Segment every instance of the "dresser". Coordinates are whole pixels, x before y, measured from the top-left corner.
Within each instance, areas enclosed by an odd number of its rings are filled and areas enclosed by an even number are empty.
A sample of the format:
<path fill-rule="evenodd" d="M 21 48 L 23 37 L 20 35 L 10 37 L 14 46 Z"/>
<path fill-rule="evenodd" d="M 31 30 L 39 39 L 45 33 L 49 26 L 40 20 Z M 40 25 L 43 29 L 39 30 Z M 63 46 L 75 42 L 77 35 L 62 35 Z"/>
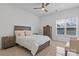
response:
<path fill-rule="evenodd" d="M 47 25 L 43 27 L 43 35 L 49 36 L 52 40 L 52 27 L 48 25 Z"/>

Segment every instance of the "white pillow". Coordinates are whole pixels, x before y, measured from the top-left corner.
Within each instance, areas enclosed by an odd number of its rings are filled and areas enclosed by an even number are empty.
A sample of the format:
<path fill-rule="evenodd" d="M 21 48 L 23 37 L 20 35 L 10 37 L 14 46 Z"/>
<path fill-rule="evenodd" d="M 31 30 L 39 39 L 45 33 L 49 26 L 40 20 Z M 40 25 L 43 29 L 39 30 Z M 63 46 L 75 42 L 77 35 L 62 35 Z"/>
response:
<path fill-rule="evenodd" d="M 29 30 L 24 30 L 24 35 L 27 36 L 31 36 L 32 34 L 33 33 Z"/>
<path fill-rule="evenodd" d="M 24 31 L 20 30 L 21 31 L 18 30 L 16 31 L 15 32 L 16 37 L 23 37 L 24 35 Z"/>

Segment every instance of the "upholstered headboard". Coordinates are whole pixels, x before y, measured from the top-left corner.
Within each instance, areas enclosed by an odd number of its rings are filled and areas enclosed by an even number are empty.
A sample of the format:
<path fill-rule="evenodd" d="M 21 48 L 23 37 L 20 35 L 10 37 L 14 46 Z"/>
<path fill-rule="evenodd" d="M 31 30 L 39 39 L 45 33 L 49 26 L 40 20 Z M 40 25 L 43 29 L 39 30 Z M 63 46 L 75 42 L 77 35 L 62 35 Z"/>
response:
<path fill-rule="evenodd" d="M 21 26 L 15 25 L 14 28 L 14 38 L 15 36 L 15 31 L 18 30 L 31 30 L 31 27 L 29 26 Z"/>
<path fill-rule="evenodd" d="M 31 30 L 31 27 L 29 26 L 19 26 L 15 25 L 14 27 L 14 31 L 17 30 Z"/>

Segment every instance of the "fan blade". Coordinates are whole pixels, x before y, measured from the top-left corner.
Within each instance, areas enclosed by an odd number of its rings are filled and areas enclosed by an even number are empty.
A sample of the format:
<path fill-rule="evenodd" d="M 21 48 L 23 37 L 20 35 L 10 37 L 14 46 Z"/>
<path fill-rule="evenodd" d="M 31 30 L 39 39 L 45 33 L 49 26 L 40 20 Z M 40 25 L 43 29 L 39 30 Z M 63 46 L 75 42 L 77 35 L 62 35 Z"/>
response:
<path fill-rule="evenodd" d="M 33 8 L 36 9 L 42 9 L 40 8 Z"/>
<path fill-rule="evenodd" d="M 45 7 L 46 6 L 47 6 L 51 3 L 46 3 Z"/>
<path fill-rule="evenodd" d="M 42 8 L 44 8 L 44 3 L 42 3 Z"/>
<path fill-rule="evenodd" d="M 48 10 L 46 9 L 43 10 L 46 12 L 48 12 Z"/>

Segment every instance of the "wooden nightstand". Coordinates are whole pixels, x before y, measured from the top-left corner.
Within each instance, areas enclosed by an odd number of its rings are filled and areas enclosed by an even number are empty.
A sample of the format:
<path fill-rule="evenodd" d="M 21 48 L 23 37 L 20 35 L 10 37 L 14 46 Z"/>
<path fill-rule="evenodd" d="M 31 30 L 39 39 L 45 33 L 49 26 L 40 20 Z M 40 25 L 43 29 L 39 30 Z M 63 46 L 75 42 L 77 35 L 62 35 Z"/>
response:
<path fill-rule="evenodd" d="M 6 36 L 2 37 L 2 48 L 8 48 L 16 45 L 16 39 L 15 41 L 14 36 Z"/>

